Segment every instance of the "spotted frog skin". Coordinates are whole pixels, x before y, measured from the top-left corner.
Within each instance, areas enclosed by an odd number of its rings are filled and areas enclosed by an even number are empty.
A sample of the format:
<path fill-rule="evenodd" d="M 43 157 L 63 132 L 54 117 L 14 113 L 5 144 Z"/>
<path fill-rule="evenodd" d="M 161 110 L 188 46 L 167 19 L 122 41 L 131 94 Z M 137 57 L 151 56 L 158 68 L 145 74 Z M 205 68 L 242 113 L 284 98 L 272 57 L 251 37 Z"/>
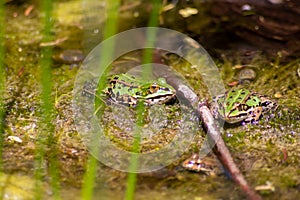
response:
<path fill-rule="evenodd" d="M 278 106 L 276 102 L 265 96 L 249 90 L 245 89 L 233 89 L 222 95 L 216 96 L 213 100 L 211 107 L 211 111 L 214 117 L 223 119 L 226 122 L 232 124 L 244 121 L 247 122 L 251 122 L 258 121 L 263 114 L 276 109 Z"/>
<path fill-rule="evenodd" d="M 212 155 L 209 155 L 200 159 L 199 154 L 193 154 L 193 155 L 182 163 L 182 167 L 183 167 L 188 170 L 191 171 L 203 173 L 207 175 L 212 176 L 218 175 L 222 173 L 221 166 L 216 157 Z"/>
<path fill-rule="evenodd" d="M 176 92 L 174 88 L 166 83 L 166 81 L 163 77 L 156 80 L 143 80 L 131 75 L 127 74 L 117 74 L 119 75 L 114 75 L 109 78 L 108 85 L 103 91 L 109 98 L 112 101 L 118 104 L 127 105 L 125 106 L 135 107 L 139 101 L 143 101 L 145 105 L 150 106 L 150 105 L 167 103 L 175 98 Z"/>

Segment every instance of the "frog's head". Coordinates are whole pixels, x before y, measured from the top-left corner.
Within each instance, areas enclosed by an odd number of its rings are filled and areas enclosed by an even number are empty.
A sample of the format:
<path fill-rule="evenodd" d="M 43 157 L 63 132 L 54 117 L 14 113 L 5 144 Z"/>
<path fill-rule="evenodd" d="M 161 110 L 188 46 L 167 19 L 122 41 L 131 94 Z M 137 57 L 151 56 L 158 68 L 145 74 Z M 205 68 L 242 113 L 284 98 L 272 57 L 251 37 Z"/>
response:
<path fill-rule="evenodd" d="M 162 104 L 170 101 L 171 100 L 175 98 L 176 92 L 174 88 L 166 83 L 160 83 L 158 80 L 158 82 L 146 84 L 142 86 L 143 94 L 144 92 L 143 98 L 147 104 L 151 105 L 156 104 Z"/>

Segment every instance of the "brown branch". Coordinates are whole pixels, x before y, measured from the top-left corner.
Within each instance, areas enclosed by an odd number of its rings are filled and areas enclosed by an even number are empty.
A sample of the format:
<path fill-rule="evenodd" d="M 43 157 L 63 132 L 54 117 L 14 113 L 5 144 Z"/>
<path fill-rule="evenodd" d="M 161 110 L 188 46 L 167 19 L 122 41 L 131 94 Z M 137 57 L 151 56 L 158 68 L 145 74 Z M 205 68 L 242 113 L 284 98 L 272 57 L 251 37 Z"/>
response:
<path fill-rule="evenodd" d="M 248 199 L 253 200 L 258 200 L 262 199 L 255 191 L 251 189 L 251 188 L 246 181 L 239 169 L 236 165 L 232 157 L 221 136 L 219 129 L 215 123 L 215 121 L 213 117 L 210 112 L 209 108 L 205 105 L 200 103 L 198 109 L 199 114 L 207 131 L 208 139 L 209 137 L 209 142 L 213 147 L 213 151 L 222 164 L 225 169 L 231 174 L 232 178 L 241 188 L 245 193 Z"/>
<path fill-rule="evenodd" d="M 219 159 L 223 166 L 231 175 L 236 184 L 238 184 L 245 193 L 248 199 L 253 200 L 260 200 L 262 199 L 247 183 L 245 179 L 239 169 L 236 165 L 228 149 L 225 144 L 218 127 L 215 122 L 215 120 L 211 114 L 210 110 L 206 105 L 206 103 L 199 103 L 199 99 L 195 93 L 192 88 L 188 87 L 181 75 L 176 73 L 169 67 L 160 65 L 158 66 L 154 65 L 153 74 L 158 77 L 164 77 L 170 85 L 172 85 L 176 91 L 176 95 L 180 100 L 185 100 L 187 104 L 191 105 L 196 111 L 200 117 L 205 127 L 211 146 L 218 159 Z"/>

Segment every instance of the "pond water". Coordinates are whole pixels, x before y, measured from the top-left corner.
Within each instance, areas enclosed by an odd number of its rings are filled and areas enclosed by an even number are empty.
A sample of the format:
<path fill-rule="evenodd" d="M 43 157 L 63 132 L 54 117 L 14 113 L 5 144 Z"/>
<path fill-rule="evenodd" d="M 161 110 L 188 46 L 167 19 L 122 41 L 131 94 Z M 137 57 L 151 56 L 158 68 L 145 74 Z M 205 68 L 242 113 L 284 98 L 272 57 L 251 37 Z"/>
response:
<path fill-rule="evenodd" d="M 51 199 L 59 195 L 64 199 L 80 199 L 86 168 L 89 158 L 89 153 L 74 125 L 74 114 L 71 107 L 73 85 L 78 71 L 80 60 L 90 52 L 101 40 L 105 19 L 105 1 L 55 1 L 53 9 L 53 42 L 43 43 L 43 25 L 41 21 L 42 14 L 38 3 L 31 1 L 22 3 L 14 2 L 5 5 L 6 16 L 5 45 L 5 74 L 6 90 L 4 96 L 5 110 L 5 122 L 2 149 L 3 157 L 1 181 L 1 192 L 3 199 L 13 199 L 13 194 L 20 194 L 19 199 L 31 199 L 36 195 L 34 186 L 39 185 L 44 199 Z M 226 89 L 236 84 L 269 96 L 278 102 L 279 107 L 272 118 L 265 116 L 257 125 L 233 126 L 225 126 L 223 137 L 240 169 L 251 186 L 265 186 L 266 188 L 259 191 L 264 199 L 300 199 L 300 187 L 300 139 L 300 66 L 298 60 L 292 60 L 287 63 L 281 63 L 279 58 L 267 58 L 259 54 L 253 57 L 244 65 L 243 58 L 226 56 L 226 51 L 222 60 L 215 59 Z M 227 175 L 210 176 L 200 173 L 189 172 L 181 168 L 181 162 L 195 151 L 206 135 L 200 126 L 194 142 L 186 153 L 171 165 L 154 172 L 138 174 L 134 199 L 245 199 L 244 194 Z M 39 91 L 42 51 L 45 46 L 52 46 L 54 57 L 51 67 L 52 81 L 52 95 L 54 102 L 54 131 L 52 140 L 45 145 L 45 158 L 41 161 L 41 172 L 38 177 L 35 158 L 39 149 L 36 145 L 44 127 L 42 125 Z M 126 191 L 128 174 L 105 166 L 100 162 L 96 163 L 93 199 L 124 199 Z M 151 4 L 129 0 L 122 3 L 120 14 L 120 30 L 147 25 Z M 168 55 L 168 63 L 186 79 L 200 98 L 210 98 L 199 74 L 194 73 L 192 66 L 184 65 L 176 56 Z M 169 139 L 166 133 L 172 132 L 177 120 L 176 106 L 168 105 L 164 113 L 168 113 L 167 119 L 171 118 L 171 125 L 158 122 L 159 126 L 167 127 L 163 135 L 158 137 L 165 142 Z M 134 52 L 118 60 L 112 65 L 125 67 L 142 62 L 139 53 Z M 162 13 L 162 19 L 169 28 L 185 31 L 174 19 L 169 19 L 169 13 Z M 129 137 L 121 131 L 110 126 L 112 137 L 120 136 Z M 164 5 L 164 12 L 175 12 L 173 3 Z M 149 142 L 144 145 L 152 150 L 158 147 Z M 189 17 L 184 19 L 189 28 L 197 26 L 189 23 Z M 50 168 L 54 159 L 53 155 L 58 168 Z M 120 123 L 125 125 L 128 121 L 115 118 Z M 54 56 L 61 56 L 58 61 Z M 108 114 L 107 120 L 113 118 Z M 20 182 L 20 186 L 14 182 Z M 28 190 L 25 196 L 24 190 Z"/>

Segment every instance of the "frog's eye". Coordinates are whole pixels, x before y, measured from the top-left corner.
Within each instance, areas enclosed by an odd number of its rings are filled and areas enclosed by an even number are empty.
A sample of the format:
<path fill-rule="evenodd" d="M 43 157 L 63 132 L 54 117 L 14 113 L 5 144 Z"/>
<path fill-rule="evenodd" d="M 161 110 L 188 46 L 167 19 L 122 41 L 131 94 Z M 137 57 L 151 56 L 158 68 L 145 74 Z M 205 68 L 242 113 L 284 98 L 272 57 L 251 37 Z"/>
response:
<path fill-rule="evenodd" d="M 150 94 L 151 92 L 152 94 L 158 91 L 159 87 L 156 83 L 155 83 L 151 85 L 149 89 L 150 90 Z"/>
<path fill-rule="evenodd" d="M 249 107 L 248 106 L 244 104 L 243 106 L 242 104 L 242 110 L 248 110 Z"/>

